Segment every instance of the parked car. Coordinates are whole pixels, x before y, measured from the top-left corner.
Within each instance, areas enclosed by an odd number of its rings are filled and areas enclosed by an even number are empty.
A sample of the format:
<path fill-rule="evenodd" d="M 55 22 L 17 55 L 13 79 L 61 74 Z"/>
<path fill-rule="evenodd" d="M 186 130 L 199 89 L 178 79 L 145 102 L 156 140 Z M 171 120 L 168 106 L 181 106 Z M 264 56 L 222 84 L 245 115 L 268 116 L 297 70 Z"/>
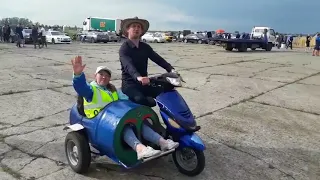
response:
<path fill-rule="evenodd" d="M 159 34 L 163 37 L 164 37 L 166 42 L 172 42 L 173 40 L 173 35 L 170 34 L 173 34 L 169 32 L 167 33 L 154 33 L 158 35 Z"/>
<path fill-rule="evenodd" d="M 64 33 L 57 31 L 47 31 L 46 34 L 46 41 L 53 44 L 69 44 L 71 43 L 71 39 L 70 37 L 65 35 Z"/>
<path fill-rule="evenodd" d="M 25 44 L 29 44 L 33 43 L 32 36 L 31 38 L 32 29 L 23 29 L 22 33 L 24 38 Z"/>
<path fill-rule="evenodd" d="M 115 32 L 107 32 L 106 34 L 108 35 L 110 43 L 111 42 L 119 42 L 120 41 L 120 37 L 118 36 L 117 35 Z"/>
<path fill-rule="evenodd" d="M 191 34 L 184 36 L 182 40 L 183 42 L 187 43 L 189 42 L 201 44 L 207 44 L 209 43 L 209 39 L 203 35 L 201 34 Z"/>
<path fill-rule="evenodd" d="M 141 37 L 141 38 L 143 42 L 149 42 L 160 43 L 164 43 L 166 41 L 165 37 L 161 34 L 147 33 L 145 34 Z"/>
<path fill-rule="evenodd" d="M 95 43 L 102 42 L 106 43 L 110 41 L 109 38 L 109 37 L 106 33 L 102 32 L 94 31 L 90 31 L 88 32 L 84 32 L 84 34 L 82 36 L 82 42 L 86 41 L 88 42 Z"/>

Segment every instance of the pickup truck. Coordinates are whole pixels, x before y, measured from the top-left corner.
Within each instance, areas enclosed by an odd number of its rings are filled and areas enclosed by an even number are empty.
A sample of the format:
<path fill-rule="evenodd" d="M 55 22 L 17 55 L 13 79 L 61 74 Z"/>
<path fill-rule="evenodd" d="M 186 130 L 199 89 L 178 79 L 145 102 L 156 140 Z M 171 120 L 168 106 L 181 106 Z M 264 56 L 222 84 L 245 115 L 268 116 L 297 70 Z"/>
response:
<path fill-rule="evenodd" d="M 239 38 L 233 39 L 217 39 L 213 40 L 218 44 L 221 44 L 224 49 L 228 51 L 233 51 L 231 50 L 236 49 L 240 52 L 246 52 L 249 47 L 251 50 L 255 50 L 258 48 L 264 49 L 267 51 L 271 51 L 273 46 L 275 46 L 276 38 L 275 32 L 272 28 L 268 27 L 253 27 L 250 38 L 248 39 L 243 39 Z M 267 37 L 268 41 L 266 42 L 263 37 L 263 33 L 266 28 L 267 32 Z"/>

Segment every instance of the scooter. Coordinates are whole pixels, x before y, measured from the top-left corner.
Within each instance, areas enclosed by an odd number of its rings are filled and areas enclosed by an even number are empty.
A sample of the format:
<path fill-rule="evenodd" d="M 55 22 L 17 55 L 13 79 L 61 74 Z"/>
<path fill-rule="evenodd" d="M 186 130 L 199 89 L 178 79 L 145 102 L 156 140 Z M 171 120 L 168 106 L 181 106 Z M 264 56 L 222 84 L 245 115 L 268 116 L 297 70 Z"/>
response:
<path fill-rule="evenodd" d="M 183 80 L 181 76 L 175 73 L 167 73 L 150 78 L 150 86 L 161 88 L 162 92 L 155 99 L 160 110 L 161 116 L 166 127 L 160 124 L 153 124 L 148 117 L 146 123 L 150 124 L 159 134 L 166 138 L 169 138 L 180 143 L 178 148 L 163 152 L 159 155 L 138 161 L 133 165 L 129 165 L 120 161 L 113 150 L 112 143 L 114 139 L 113 135 L 108 140 L 108 135 L 104 134 L 109 132 L 110 125 L 100 121 L 108 115 L 110 117 L 111 112 L 119 111 L 120 106 L 123 110 L 126 106 L 132 108 L 139 106 L 131 101 L 116 101 L 106 106 L 97 116 L 92 119 L 88 119 L 81 115 L 76 105 L 71 109 L 70 116 L 70 125 L 63 128 L 71 130 L 68 134 L 65 140 L 65 150 L 69 165 L 76 173 L 83 173 L 87 171 L 91 162 L 91 153 L 99 155 L 106 155 L 111 159 L 117 163 L 128 169 L 138 166 L 138 165 L 151 160 L 172 154 L 173 160 L 180 173 L 190 176 L 195 176 L 199 174 L 204 170 L 205 164 L 205 160 L 204 151 L 206 148 L 202 140 L 195 132 L 199 130 L 201 126 L 197 126 L 195 119 L 184 99 L 175 88 L 182 86 Z M 161 149 L 153 144 L 146 142 L 142 142 L 156 149 Z M 95 148 L 99 153 L 91 151 L 89 144 Z M 99 129 L 105 133 L 99 137 Z M 154 112 L 150 107 L 149 109 Z M 98 126 L 99 123 L 102 125 Z"/>
<path fill-rule="evenodd" d="M 165 134 L 161 134 L 166 138 L 170 138 L 175 141 L 180 143 L 179 147 L 172 152 L 173 161 L 178 169 L 181 173 L 190 176 L 195 176 L 201 173 L 205 166 L 205 157 L 203 151 L 205 150 L 205 146 L 202 140 L 195 132 L 201 129 L 197 124 L 195 118 L 187 104 L 183 98 L 180 94 L 175 88 L 177 87 L 181 87 L 184 81 L 180 75 L 175 73 L 166 73 L 159 76 L 151 77 L 150 80 L 150 85 L 156 87 L 163 89 L 162 93 L 156 97 L 156 101 L 160 110 L 160 114 L 166 126 L 166 130 L 163 126 L 161 127 L 165 129 Z M 190 161 L 195 158 L 195 161 Z"/>

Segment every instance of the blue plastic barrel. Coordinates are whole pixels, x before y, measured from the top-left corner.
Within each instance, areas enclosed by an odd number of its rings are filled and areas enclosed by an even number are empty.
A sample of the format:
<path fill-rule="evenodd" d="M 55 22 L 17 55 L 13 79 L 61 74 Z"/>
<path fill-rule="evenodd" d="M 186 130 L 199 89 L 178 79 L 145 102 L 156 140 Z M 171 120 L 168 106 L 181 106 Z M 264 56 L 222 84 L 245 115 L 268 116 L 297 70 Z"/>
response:
<path fill-rule="evenodd" d="M 114 161 L 129 167 L 135 165 L 138 161 L 136 152 L 123 141 L 123 130 L 125 126 L 131 126 L 135 131 L 138 138 L 140 139 L 141 135 L 141 129 L 143 121 L 147 118 L 152 119 L 154 123 L 159 124 L 159 120 L 156 113 L 149 107 L 137 104 L 127 100 L 121 100 L 108 104 L 94 119 L 89 119 L 83 118 L 83 124 L 85 127 L 92 144 L 96 148 L 103 154 L 114 160 Z"/>

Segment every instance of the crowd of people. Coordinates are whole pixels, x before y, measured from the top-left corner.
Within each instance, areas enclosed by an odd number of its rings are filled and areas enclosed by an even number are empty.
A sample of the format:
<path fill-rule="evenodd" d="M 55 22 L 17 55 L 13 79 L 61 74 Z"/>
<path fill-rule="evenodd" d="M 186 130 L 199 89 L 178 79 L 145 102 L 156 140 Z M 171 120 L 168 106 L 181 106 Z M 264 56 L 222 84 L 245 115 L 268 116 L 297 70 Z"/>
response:
<path fill-rule="evenodd" d="M 291 50 L 293 47 L 293 36 L 291 35 L 286 36 L 281 34 L 279 35 L 277 35 L 276 38 L 277 48 L 280 49 L 281 45 L 281 44 L 285 44 L 286 49 L 290 48 Z"/>
<path fill-rule="evenodd" d="M 280 35 L 278 35 L 276 40 L 278 49 L 280 48 L 281 44 L 285 44 L 287 49 L 290 47 L 291 50 L 293 46 L 293 36 L 291 35 L 286 36 Z M 319 32 L 316 36 L 315 40 L 315 44 L 314 48 L 312 52 L 312 56 L 319 56 L 320 46 L 320 34 Z M 306 37 L 305 46 L 305 51 L 308 52 L 312 49 L 310 45 L 312 38 L 312 37 L 309 33 Z"/>
<path fill-rule="evenodd" d="M 5 25 L 1 27 L 0 30 L 0 41 L 3 42 L 9 42 L 11 33 L 11 27 L 9 25 Z"/>
<path fill-rule="evenodd" d="M 22 24 L 20 22 L 15 28 L 15 29 L 13 32 L 14 35 L 12 35 L 12 28 L 7 24 L 1 27 L 0 30 L 0 42 L 12 43 L 10 41 L 10 37 L 14 37 L 14 41 L 16 42 L 16 46 L 20 48 L 23 47 L 25 47 L 25 37 L 23 33 L 24 28 Z M 35 25 L 32 25 L 32 33 L 30 34 L 30 38 L 31 37 L 35 50 L 38 45 L 39 49 L 44 47 L 45 46 L 47 47 L 46 37 L 45 35 L 45 31 L 44 27 L 39 27 Z"/>

